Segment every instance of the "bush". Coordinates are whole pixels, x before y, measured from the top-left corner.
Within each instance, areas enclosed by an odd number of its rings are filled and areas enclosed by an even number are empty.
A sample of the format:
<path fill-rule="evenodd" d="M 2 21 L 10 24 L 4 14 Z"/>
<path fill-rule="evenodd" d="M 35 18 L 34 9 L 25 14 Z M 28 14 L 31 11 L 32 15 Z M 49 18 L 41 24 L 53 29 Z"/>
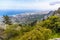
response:
<path fill-rule="evenodd" d="M 54 32 L 59 33 L 60 27 L 60 17 L 56 16 L 52 16 L 50 17 L 44 21 L 40 22 L 39 25 L 43 27 L 49 28 L 50 29 Z"/>
<path fill-rule="evenodd" d="M 17 40 L 48 40 L 49 39 L 51 34 L 51 30 L 44 28 L 38 27 L 33 30 L 29 32 L 24 35 L 19 39 Z"/>
<path fill-rule="evenodd" d="M 16 25 L 8 25 L 5 31 L 6 36 L 6 40 L 11 39 L 9 38 L 15 37 L 19 35 L 20 30 L 16 30 L 16 28 L 19 26 L 15 24 Z"/>

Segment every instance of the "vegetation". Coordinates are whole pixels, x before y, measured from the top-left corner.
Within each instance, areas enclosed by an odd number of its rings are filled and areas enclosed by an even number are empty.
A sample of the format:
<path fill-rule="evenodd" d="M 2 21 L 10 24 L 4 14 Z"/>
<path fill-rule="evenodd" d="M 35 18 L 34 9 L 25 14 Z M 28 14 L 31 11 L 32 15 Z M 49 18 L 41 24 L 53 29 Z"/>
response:
<path fill-rule="evenodd" d="M 55 36 L 57 37 L 59 37 L 58 33 L 60 33 L 59 29 L 60 29 L 60 18 L 58 16 L 51 16 L 51 17 L 49 17 L 49 18 L 43 21 L 40 21 L 40 22 L 35 22 L 35 24 L 32 24 L 33 26 L 28 25 L 28 26 L 20 26 L 20 24 L 13 24 L 13 25 L 8 25 L 7 28 L 6 27 L 5 34 L 6 34 L 6 38 L 5 38 L 6 40 L 47 40 L 54 37 L 55 38 Z M 55 34 L 54 36 L 53 34 Z M 34 22 L 33 22 L 34 23 Z"/>
<path fill-rule="evenodd" d="M 4 36 L 3 34 L 3 39 L 6 40 L 47 40 L 51 38 L 60 38 L 60 16 L 55 15 L 55 12 L 54 15 L 49 17 L 46 19 L 41 21 L 37 21 L 37 20 L 33 22 L 32 23 L 27 25 L 15 24 L 11 24 L 11 22 L 8 16 L 4 16 L 4 23 L 6 24 L 10 24 L 12 25 L 7 25 L 5 30 L 3 32 Z M 4 37 L 5 37 L 5 38 L 4 39 Z"/>
<path fill-rule="evenodd" d="M 40 22 L 39 25 L 43 27 L 49 28 L 50 29 L 54 32 L 59 33 L 60 31 L 59 32 L 60 28 L 60 17 L 56 16 L 52 16 L 50 17 L 44 21 Z"/>
<path fill-rule="evenodd" d="M 4 17 L 3 15 L 4 21 L 2 21 L 6 24 L 11 25 L 12 22 L 11 21 L 9 17 L 10 16 L 5 15 Z"/>

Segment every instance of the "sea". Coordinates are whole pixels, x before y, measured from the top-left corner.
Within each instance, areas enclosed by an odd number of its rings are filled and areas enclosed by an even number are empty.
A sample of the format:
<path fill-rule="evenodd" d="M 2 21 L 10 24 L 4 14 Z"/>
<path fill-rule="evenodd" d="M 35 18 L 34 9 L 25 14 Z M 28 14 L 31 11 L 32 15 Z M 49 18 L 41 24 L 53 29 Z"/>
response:
<path fill-rule="evenodd" d="M 13 15 L 20 14 L 28 12 L 35 12 L 39 10 L 0 10 L 0 16 L 8 15 L 9 16 Z"/>

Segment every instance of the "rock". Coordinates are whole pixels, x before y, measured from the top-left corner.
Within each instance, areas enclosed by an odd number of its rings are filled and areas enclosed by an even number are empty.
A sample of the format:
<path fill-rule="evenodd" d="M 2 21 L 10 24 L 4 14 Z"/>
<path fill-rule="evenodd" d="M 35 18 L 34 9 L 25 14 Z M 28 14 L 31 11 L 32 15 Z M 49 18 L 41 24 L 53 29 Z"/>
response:
<path fill-rule="evenodd" d="M 60 40 L 60 38 L 55 38 L 53 39 L 48 39 L 51 40 Z"/>
<path fill-rule="evenodd" d="M 56 38 L 53 40 L 60 40 L 60 38 Z"/>

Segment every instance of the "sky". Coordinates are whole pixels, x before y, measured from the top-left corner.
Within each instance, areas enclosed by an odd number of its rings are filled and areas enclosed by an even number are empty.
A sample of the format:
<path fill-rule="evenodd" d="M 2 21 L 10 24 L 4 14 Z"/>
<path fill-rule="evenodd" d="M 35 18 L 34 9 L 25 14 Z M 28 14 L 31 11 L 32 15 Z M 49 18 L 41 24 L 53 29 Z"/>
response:
<path fill-rule="evenodd" d="M 60 6 L 60 0 L 0 0 L 0 10 L 12 9 L 16 10 L 25 9 L 30 9 L 43 10 L 55 10 L 59 8 Z"/>

